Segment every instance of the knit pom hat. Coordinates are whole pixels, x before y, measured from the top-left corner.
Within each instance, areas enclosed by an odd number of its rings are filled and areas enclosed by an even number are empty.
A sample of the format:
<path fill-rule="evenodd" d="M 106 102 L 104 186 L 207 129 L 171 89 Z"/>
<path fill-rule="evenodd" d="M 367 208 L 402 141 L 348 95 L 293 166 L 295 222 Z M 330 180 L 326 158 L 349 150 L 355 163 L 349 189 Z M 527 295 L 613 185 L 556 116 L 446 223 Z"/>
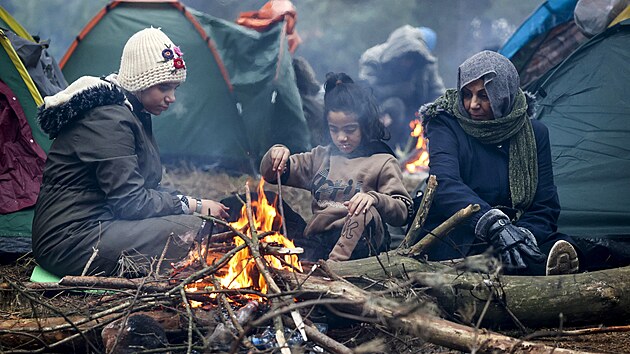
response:
<path fill-rule="evenodd" d="M 130 92 L 136 92 L 144 90 L 154 85 L 166 82 L 183 82 L 186 78 L 186 69 L 181 50 L 159 29 L 155 28 L 146 28 L 134 34 L 127 42 L 123 50 L 118 77 L 118 81 L 121 87 Z"/>

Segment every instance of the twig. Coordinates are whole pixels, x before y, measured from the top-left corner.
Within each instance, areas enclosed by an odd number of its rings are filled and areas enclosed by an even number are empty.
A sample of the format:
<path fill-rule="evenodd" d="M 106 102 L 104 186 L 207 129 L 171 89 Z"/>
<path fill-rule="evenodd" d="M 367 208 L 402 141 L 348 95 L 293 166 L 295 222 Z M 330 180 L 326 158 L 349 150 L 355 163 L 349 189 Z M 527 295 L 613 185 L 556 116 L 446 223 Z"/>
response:
<path fill-rule="evenodd" d="M 285 216 L 283 208 L 282 190 L 281 177 L 281 172 L 278 168 L 277 172 L 277 176 L 278 196 L 278 208 L 280 212 L 281 220 L 281 224 L 284 237 L 288 237 L 286 226 Z"/>
<path fill-rule="evenodd" d="M 304 329 L 308 337 L 316 343 L 334 354 L 351 354 L 354 352 L 352 350 L 319 331 L 313 326 L 309 324 L 305 324 Z M 288 317 L 284 316 L 283 318 L 284 322 L 291 326 L 292 326 L 291 321 Z"/>
<path fill-rule="evenodd" d="M 59 314 L 68 323 L 68 327 L 70 327 L 77 331 L 78 333 L 86 342 L 93 350 L 98 350 L 94 343 L 92 342 L 78 326 L 79 324 L 72 321 L 67 315 L 60 311 L 56 308 L 44 302 L 39 301 L 28 294 L 11 282 L 6 281 L 13 285 L 16 290 L 23 296 L 33 302 L 38 303 L 43 306 L 54 312 Z"/>
<path fill-rule="evenodd" d="M 471 204 L 457 212 L 437 227 L 424 237 L 408 250 L 400 250 L 410 256 L 416 256 L 422 253 L 426 248 L 432 244 L 442 236 L 446 234 L 464 220 L 471 216 L 474 213 L 480 210 L 480 206 L 477 204 Z"/>
<path fill-rule="evenodd" d="M 426 220 L 426 217 L 431 206 L 436 189 L 438 184 L 435 175 L 430 175 L 428 179 L 427 185 L 418 210 L 415 216 L 410 228 L 405 236 L 405 237 L 398 247 L 398 249 L 404 249 L 415 243 L 418 236 Z"/>
<path fill-rule="evenodd" d="M 218 299 L 225 309 L 229 317 L 231 322 L 238 332 L 239 334 L 239 338 L 241 338 L 244 345 L 249 349 L 253 349 L 254 347 L 253 345 L 247 337 L 245 337 L 246 333 L 242 326 L 238 321 L 237 317 L 227 299 L 224 293 L 218 294 Z M 216 289 L 220 288 L 220 284 L 217 279 L 213 275 L 212 281 Z"/>
<path fill-rule="evenodd" d="M 83 269 L 81 275 L 84 276 L 87 272 L 89 268 L 97 256 L 99 251 L 98 248 L 94 247 L 93 246 L 93 251 L 91 255 Z"/>
<path fill-rule="evenodd" d="M 65 276 L 59 281 L 58 285 L 64 286 L 85 287 L 92 289 L 141 289 L 145 291 L 150 291 L 161 292 L 171 288 L 167 283 L 161 282 L 145 284 L 146 278 L 138 278 L 132 279 L 113 277 L 81 276 Z"/>
<path fill-rule="evenodd" d="M 604 333 L 621 332 L 630 332 L 630 325 L 624 325 L 622 326 L 604 326 L 592 328 L 587 328 L 572 330 L 548 330 L 538 331 L 530 334 L 523 337 L 524 340 L 529 340 L 537 338 L 555 336 L 576 336 L 596 334 Z"/>
<path fill-rule="evenodd" d="M 159 275 L 160 271 L 161 265 L 162 264 L 169 246 L 171 238 L 172 238 L 174 234 L 172 232 L 167 239 L 166 243 L 159 258 L 157 263 L 155 272 L 156 276 Z"/>
<path fill-rule="evenodd" d="M 166 296 L 170 296 L 177 292 L 184 287 L 190 283 L 215 272 L 222 267 L 238 252 L 248 246 L 243 244 L 226 253 L 223 257 L 220 258 L 218 262 L 213 265 L 202 269 L 192 274 L 182 281 L 177 286 L 170 290 L 165 293 Z"/>
<path fill-rule="evenodd" d="M 182 300 L 188 316 L 188 322 L 187 335 L 188 333 L 187 342 L 188 340 L 187 354 L 191 354 L 192 350 L 193 340 L 193 316 L 188 299 L 187 299 L 185 290 L 182 287 L 180 290 L 180 294 L 182 298 Z"/>
<path fill-rule="evenodd" d="M 251 238 L 246 237 L 242 239 L 248 244 L 256 266 L 267 283 L 271 292 L 278 294 L 282 292 L 273 279 L 267 268 L 262 261 L 262 257 L 259 251 L 259 242 L 255 226 L 252 209 L 250 188 L 248 183 L 246 183 L 246 207 L 247 215 L 250 227 L 250 234 Z M 284 335 L 284 327 L 280 317 L 273 318 L 276 340 L 283 354 L 290 354 L 291 352 L 287 345 Z M 271 301 L 271 308 L 272 310 L 278 307 L 277 301 Z"/>

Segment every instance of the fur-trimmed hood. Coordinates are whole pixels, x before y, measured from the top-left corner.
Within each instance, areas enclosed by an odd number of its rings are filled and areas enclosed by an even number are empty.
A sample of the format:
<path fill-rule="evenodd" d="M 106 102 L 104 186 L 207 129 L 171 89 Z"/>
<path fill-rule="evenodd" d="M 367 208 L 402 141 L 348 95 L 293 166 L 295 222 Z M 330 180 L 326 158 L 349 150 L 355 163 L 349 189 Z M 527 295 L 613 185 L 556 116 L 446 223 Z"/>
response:
<path fill-rule="evenodd" d="M 94 108 L 107 105 L 126 105 L 131 108 L 131 104 L 127 100 L 124 91 L 113 81 L 90 76 L 86 76 L 79 79 L 73 83 L 64 90 L 52 96 L 49 96 L 44 99 L 44 105 L 39 107 L 37 119 L 40 126 L 43 131 L 48 134 L 50 139 L 56 138 L 60 131 L 70 124 L 82 118 L 86 112 Z"/>

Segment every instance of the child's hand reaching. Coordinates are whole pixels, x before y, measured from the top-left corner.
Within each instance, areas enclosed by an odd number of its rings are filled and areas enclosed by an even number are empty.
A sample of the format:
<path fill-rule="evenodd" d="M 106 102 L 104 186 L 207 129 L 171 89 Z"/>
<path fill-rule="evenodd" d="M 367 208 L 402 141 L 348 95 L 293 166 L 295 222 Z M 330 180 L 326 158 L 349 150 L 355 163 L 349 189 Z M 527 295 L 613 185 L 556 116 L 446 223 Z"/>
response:
<path fill-rule="evenodd" d="M 271 147 L 269 153 L 270 158 L 271 156 L 272 168 L 273 171 L 279 171 L 283 173 L 290 155 L 290 150 L 285 146 L 280 145 L 276 145 Z"/>
<path fill-rule="evenodd" d="M 362 210 L 365 214 L 369 209 L 376 201 L 374 197 L 369 194 L 360 192 L 356 194 L 348 201 L 344 202 L 344 204 L 348 209 L 349 215 L 353 214 L 358 215 Z"/>

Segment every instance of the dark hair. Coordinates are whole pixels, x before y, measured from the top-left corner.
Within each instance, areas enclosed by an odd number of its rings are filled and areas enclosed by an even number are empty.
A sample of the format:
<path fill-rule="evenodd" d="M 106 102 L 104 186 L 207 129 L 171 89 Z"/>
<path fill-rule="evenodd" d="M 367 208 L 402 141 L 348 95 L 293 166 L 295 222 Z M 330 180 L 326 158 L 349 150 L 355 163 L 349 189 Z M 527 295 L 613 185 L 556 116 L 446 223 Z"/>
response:
<path fill-rule="evenodd" d="M 373 94 L 354 82 L 346 73 L 333 73 L 326 74 L 326 80 L 324 84 L 324 114 L 325 128 L 324 141 L 331 142 L 330 133 L 326 130 L 328 129 L 327 118 L 330 111 L 356 115 L 362 132 L 362 143 L 366 143 L 372 140 L 385 140 L 389 139 L 389 135 L 380 119 L 380 115 L 376 99 Z"/>

